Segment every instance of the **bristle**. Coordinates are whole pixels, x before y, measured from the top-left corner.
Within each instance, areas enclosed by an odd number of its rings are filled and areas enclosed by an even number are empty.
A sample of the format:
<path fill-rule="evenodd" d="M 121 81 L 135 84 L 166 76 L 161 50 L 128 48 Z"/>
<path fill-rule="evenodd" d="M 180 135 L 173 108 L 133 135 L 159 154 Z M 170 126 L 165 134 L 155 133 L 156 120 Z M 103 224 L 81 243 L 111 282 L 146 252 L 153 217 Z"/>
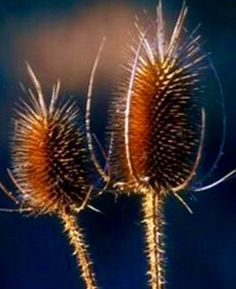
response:
<path fill-rule="evenodd" d="M 152 186 L 157 183 L 168 190 L 183 187 L 183 184 L 187 185 L 194 174 L 199 160 L 200 148 L 202 147 L 204 124 L 204 113 L 200 102 L 204 94 L 202 82 L 202 67 L 206 55 L 201 53 L 198 42 L 199 36 L 188 37 L 183 27 L 187 9 L 184 3 L 172 35 L 168 43 L 165 33 L 160 2 L 157 10 L 157 22 L 158 28 L 153 37 L 152 27 L 143 32 L 138 28 L 139 47 L 138 44 L 134 52 L 133 61 L 129 61 L 123 79 L 123 83 L 119 97 L 115 101 L 115 108 L 112 112 L 111 131 L 115 136 L 114 151 L 112 159 L 114 175 L 118 171 L 123 171 L 123 177 L 117 177 L 126 182 L 143 182 L 146 178 Z M 142 48 L 138 52 L 140 44 Z"/>
<path fill-rule="evenodd" d="M 16 112 L 13 122 L 14 128 L 12 141 L 13 173 L 17 183 L 21 189 L 22 198 L 28 205 L 37 211 L 49 213 L 68 208 L 71 206 L 81 206 L 90 187 L 89 183 L 90 173 L 89 153 L 85 143 L 86 138 L 84 133 L 81 128 L 78 120 L 79 112 L 74 103 L 68 102 L 64 104 L 60 104 L 57 100 L 60 86 L 59 83 L 54 88 L 50 104 L 47 108 L 40 86 L 36 85 L 37 95 L 31 94 L 31 98 L 29 102 L 23 101 Z"/>

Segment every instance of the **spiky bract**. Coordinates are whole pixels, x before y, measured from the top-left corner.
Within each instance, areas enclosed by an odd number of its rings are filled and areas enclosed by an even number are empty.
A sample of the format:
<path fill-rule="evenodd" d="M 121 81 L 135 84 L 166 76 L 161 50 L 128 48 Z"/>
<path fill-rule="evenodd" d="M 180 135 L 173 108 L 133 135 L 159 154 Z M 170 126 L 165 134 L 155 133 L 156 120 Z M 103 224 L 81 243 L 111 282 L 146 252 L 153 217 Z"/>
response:
<path fill-rule="evenodd" d="M 54 87 L 52 97 L 48 107 L 45 102 L 40 85 L 28 66 L 31 77 L 35 83 L 37 94 L 30 93 L 30 97 L 28 102 L 22 100 L 16 112 L 14 119 L 14 129 L 12 141 L 13 170 L 13 174 L 21 194 L 23 201 L 37 212 L 43 213 L 49 213 L 57 211 L 76 207 L 80 207 L 83 203 L 90 188 L 89 177 L 90 179 L 90 168 L 89 155 L 85 140 L 85 136 L 80 126 L 78 118 L 80 113 L 74 103 L 68 102 L 63 104 L 58 101 L 59 84 Z"/>

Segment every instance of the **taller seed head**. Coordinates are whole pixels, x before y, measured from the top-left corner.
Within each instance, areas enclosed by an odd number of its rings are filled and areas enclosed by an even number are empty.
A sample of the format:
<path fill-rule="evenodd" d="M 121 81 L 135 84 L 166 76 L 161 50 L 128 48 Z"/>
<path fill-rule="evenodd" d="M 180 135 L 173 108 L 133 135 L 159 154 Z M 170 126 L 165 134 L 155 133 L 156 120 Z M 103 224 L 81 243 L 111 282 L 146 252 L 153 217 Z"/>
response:
<path fill-rule="evenodd" d="M 152 25 L 144 31 L 138 27 L 139 44 L 133 50 L 133 56 L 129 58 L 129 65 L 126 69 L 124 81 L 119 96 L 115 101 L 111 125 L 111 130 L 114 136 L 114 151 L 112 159 L 114 177 L 119 181 L 138 184 L 145 183 L 154 186 L 160 186 L 168 191 L 170 189 L 177 190 L 186 186 L 192 179 L 199 161 L 203 141 L 204 115 L 200 100 L 203 94 L 202 87 L 202 73 L 203 59 L 207 56 L 202 54 L 198 43 L 200 35 L 186 36 L 183 25 L 187 11 L 184 4 L 171 37 L 168 42 L 165 33 L 160 3 L 157 10 L 157 32 L 155 26 L 155 35 L 152 34 Z"/>

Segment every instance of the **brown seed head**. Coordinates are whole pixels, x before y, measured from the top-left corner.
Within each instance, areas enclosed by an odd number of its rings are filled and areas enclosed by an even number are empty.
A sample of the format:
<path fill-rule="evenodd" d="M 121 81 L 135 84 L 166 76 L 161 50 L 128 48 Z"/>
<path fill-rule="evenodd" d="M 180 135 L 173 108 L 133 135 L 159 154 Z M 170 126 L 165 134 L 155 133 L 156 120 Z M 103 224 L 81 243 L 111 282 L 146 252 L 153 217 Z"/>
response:
<path fill-rule="evenodd" d="M 133 56 L 129 57 L 129 65 L 126 69 L 124 81 L 119 95 L 115 100 L 114 108 L 112 112 L 111 130 L 114 136 L 114 151 L 112 156 L 113 174 L 117 181 L 138 186 L 143 183 L 153 186 L 160 186 L 166 189 L 178 190 L 187 186 L 194 175 L 199 162 L 202 147 L 204 126 L 204 112 L 201 106 L 200 98 L 203 94 L 202 85 L 202 72 L 203 60 L 206 55 L 202 55 L 198 42 L 200 35 L 187 36 L 183 25 L 187 10 L 184 4 L 181 11 L 172 35 L 167 42 L 164 30 L 164 23 L 162 17 L 161 4 L 157 10 L 157 32 L 155 26 L 155 35 L 152 34 L 153 26 L 148 27 L 144 32 L 137 24 L 139 42 L 133 50 Z"/>
<path fill-rule="evenodd" d="M 59 83 L 54 87 L 50 103 L 47 107 L 44 99 L 41 88 L 30 67 L 27 68 L 36 88 L 37 96 L 30 92 L 30 98 L 28 102 L 22 101 L 14 119 L 14 129 L 12 141 L 13 169 L 13 173 L 21 193 L 24 202 L 31 207 L 37 212 L 45 212 L 49 213 L 69 208 L 78 207 L 83 203 L 90 187 L 89 180 L 90 169 L 89 156 L 85 140 L 85 136 L 79 125 L 78 120 L 79 111 L 73 103 L 67 102 L 61 105 L 58 101 Z"/>

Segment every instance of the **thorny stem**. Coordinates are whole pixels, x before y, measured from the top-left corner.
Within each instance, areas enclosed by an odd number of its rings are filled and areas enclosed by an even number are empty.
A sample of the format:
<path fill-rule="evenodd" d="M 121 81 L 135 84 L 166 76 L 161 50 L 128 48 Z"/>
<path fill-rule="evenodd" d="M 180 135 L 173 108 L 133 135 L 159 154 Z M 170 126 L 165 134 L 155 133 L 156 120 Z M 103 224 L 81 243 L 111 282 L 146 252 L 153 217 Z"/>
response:
<path fill-rule="evenodd" d="M 163 200 L 161 195 L 160 197 L 160 193 L 153 190 L 149 190 L 143 197 L 142 206 L 143 204 L 144 221 L 146 232 L 146 251 L 148 262 L 149 269 L 148 270 L 149 280 L 149 284 L 151 289 L 165 289 L 164 268 L 164 257 L 163 226 Z"/>
<path fill-rule="evenodd" d="M 86 289 L 98 289 L 95 278 L 95 274 L 93 272 L 93 265 L 88 252 L 88 246 L 87 246 L 82 232 L 78 225 L 75 215 L 65 213 L 62 213 L 60 217 L 64 226 L 64 229 L 68 236 L 70 244 L 73 246 L 74 250 L 74 255 L 76 256 L 77 262 L 81 270 L 81 275 L 85 283 L 86 287 Z"/>

